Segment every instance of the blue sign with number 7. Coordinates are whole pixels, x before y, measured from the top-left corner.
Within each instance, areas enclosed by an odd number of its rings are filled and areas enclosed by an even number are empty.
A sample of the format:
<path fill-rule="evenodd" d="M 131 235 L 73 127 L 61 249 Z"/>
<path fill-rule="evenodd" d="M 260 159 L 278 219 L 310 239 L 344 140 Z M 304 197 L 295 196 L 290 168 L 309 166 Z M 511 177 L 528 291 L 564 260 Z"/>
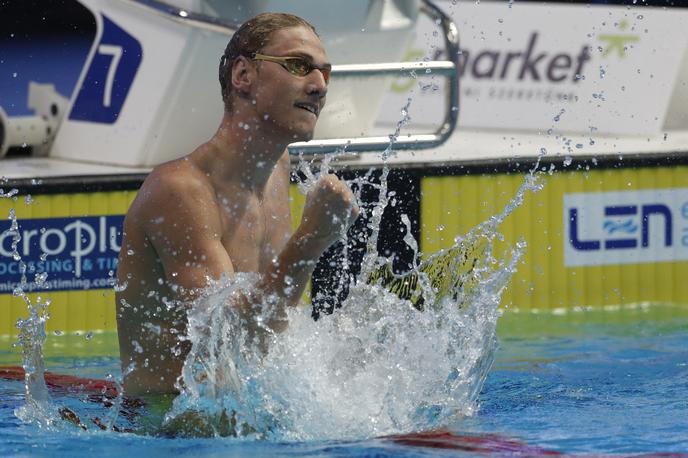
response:
<path fill-rule="evenodd" d="M 142 49 L 140 43 L 133 37 L 107 17 L 102 15 L 103 32 L 92 59 L 69 116 L 69 119 L 89 122 L 111 124 L 116 122 L 133 82 L 142 59 Z"/>

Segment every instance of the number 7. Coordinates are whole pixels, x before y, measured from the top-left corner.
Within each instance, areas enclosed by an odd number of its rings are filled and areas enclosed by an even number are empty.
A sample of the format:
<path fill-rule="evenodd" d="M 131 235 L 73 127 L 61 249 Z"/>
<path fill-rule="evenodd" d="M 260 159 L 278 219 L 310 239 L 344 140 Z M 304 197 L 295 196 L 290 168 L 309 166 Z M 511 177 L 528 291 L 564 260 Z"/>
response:
<path fill-rule="evenodd" d="M 106 107 L 110 107 L 115 74 L 124 49 L 120 46 L 101 44 L 98 48 L 98 53 L 112 56 L 105 84 L 103 95 L 103 105 Z"/>

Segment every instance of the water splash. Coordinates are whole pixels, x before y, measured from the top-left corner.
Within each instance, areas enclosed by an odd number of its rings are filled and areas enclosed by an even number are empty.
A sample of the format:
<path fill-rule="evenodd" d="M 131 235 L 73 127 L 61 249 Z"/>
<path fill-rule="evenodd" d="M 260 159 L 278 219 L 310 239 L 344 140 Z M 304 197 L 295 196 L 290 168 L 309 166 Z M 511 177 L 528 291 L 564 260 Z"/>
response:
<path fill-rule="evenodd" d="M 49 317 L 47 311 L 50 300 L 43 300 L 39 295 L 35 302 L 26 294 L 25 290 L 30 290 L 27 278 L 27 266 L 23 261 L 18 249 L 22 238 L 14 209 L 10 209 L 8 219 L 10 219 L 10 228 L 5 231 L 4 235 L 11 238 L 11 258 L 18 263 L 21 276 L 19 285 L 13 290 L 13 295 L 22 299 L 28 309 L 28 318 L 17 320 L 18 341 L 14 346 L 20 346 L 22 350 L 23 361 L 22 365 L 25 372 L 25 383 L 26 403 L 15 410 L 15 415 L 24 422 L 37 424 L 40 428 L 52 428 L 57 416 L 46 385 L 44 377 L 45 371 L 43 353 L 43 348 L 46 338 L 45 324 Z M 16 200 L 18 190 L 12 189 L 6 193 L 0 188 L 0 198 L 12 198 Z M 36 274 L 34 281 L 39 288 L 47 280 L 47 274 Z"/>
<path fill-rule="evenodd" d="M 252 294 L 257 278 L 242 273 L 231 281 L 218 282 L 196 306 L 189 320 L 189 337 L 194 346 L 183 370 L 184 385 L 167 422 L 174 422 L 175 417 L 188 418 L 188 412 L 194 412 L 204 419 L 204 430 L 216 435 L 245 435 L 278 440 L 307 440 L 333 438 L 357 438 L 436 428 L 475 412 L 478 395 L 491 365 L 496 341 L 496 325 L 501 294 L 524 249 L 520 243 L 510 254 L 495 265 L 488 260 L 475 272 L 480 286 L 467 292 L 472 296 L 465 307 L 456 306 L 463 298 L 442 297 L 435 307 L 421 312 L 381 287 L 358 282 L 352 287 L 348 297 L 337 312 L 313 322 L 307 309 L 297 308 L 288 311 L 289 328 L 281 335 L 266 331 L 269 350 L 263 355 L 257 340 L 247 331 L 250 327 L 228 303 L 237 293 Z M 484 237 L 486 232 L 479 230 L 463 238 Z M 265 322 L 270 313 L 262 311 L 255 320 Z"/>
<path fill-rule="evenodd" d="M 256 297 L 257 274 L 243 274 L 214 283 L 192 309 L 187 330 L 192 349 L 183 367 L 181 391 L 166 419 L 167 427 L 183 434 L 248 436 L 276 440 L 298 440 L 359 438 L 431 429 L 453 424 L 476 411 L 478 396 L 493 361 L 501 296 L 526 248 L 522 240 L 500 255 L 493 254 L 493 241 L 501 238 L 497 228 L 522 202 L 526 192 L 539 190 L 542 185 L 535 174 L 537 163 L 507 207 L 463 236 L 455 239 L 454 247 L 483 243 L 485 249 L 469 273 L 470 279 L 441 294 L 422 312 L 382 287 L 366 281 L 372 271 L 390 261 L 377 253 L 375 244 L 369 242 L 362 272 L 350 286 L 349 295 L 334 313 L 313 321 L 307 307 L 288 310 L 288 328 L 279 335 L 263 325 L 272 317 L 275 301 L 269 297 L 257 306 L 254 317 L 240 316 L 235 307 L 227 306 L 240 296 Z M 379 218 L 388 200 L 384 166 L 379 186 L 380 198 L 372 212 L 373 236 L 379 231 Z M 318 180 L 315 172 L 307 180 Z"/>
<path fill-rule="evenodd" d="M 402 129 L 410 120 L 409 108 L 412 102 L 412 98 L 408 98 L 406 103 L 401 111 L 402 117 L 396 124 L 395 132 L 391 135 L 389 144 L 385 150 L 381 153 L 381 157 L 383 166 L 380 178 L 378 199 L 372 209 L 372 216 L 370 219 L 369 226 L 371 233 L 367 241 L 366 250 L 362 263 L 361 272 L 359 276 L 359 281 L 365 281 L 378 265 L 390 262 L 386 259 L 378 255 L 377 248 L 381 221 L 384 211 L 389 203 L 389 196 L 387 190 L 387 178 L 389 174 L 389 167 L 387 161 L 394 153 L 394 144 L 398 138 Z"/>

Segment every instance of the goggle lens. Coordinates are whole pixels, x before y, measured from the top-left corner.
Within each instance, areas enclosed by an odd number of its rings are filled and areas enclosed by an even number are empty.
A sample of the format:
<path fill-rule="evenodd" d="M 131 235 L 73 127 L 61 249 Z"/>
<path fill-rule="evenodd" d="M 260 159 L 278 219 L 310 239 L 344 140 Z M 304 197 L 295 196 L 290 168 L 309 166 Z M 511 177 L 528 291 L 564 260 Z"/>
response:
<path fill-rule="evenodd" d="M 285 62 L 289 72 L 297 76 L 301 76 L 302 77 L 307 75 L 314 70 L 318 70 L 322 73 L 325 84 L 329 83 L 329 79 L 331 70 L 328 67 L 318 68 L 314 66 L 308 61 L 306 59 L 298 58 L 290 58 Z"/>

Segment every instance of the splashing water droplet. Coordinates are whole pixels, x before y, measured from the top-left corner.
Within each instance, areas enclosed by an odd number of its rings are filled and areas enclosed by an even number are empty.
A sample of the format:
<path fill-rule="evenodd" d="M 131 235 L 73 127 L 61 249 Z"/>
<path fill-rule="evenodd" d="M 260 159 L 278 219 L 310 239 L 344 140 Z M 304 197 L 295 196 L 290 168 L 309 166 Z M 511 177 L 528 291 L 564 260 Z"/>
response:
<path fill-rule="evenodd" d="M 122 292 L 126 290 L 128 286 L 128 282 L 126 280 L 119 284 L 115 284 L 114 289 L 117 292 Z"/>
<path fill-rule="evenodd" d="M 559 122 L 561 117 L 565 112 L 565 109 L 561 109 L 560 111 L 553 119 L 554 122 Z"/>
<path fill-rule="evenodd" d="M 48 277 L 48 273 L 44 272 L 42 273 L 37 273 L 35 277 L 35 284 L 38 286 L 43 286 Z"/>

